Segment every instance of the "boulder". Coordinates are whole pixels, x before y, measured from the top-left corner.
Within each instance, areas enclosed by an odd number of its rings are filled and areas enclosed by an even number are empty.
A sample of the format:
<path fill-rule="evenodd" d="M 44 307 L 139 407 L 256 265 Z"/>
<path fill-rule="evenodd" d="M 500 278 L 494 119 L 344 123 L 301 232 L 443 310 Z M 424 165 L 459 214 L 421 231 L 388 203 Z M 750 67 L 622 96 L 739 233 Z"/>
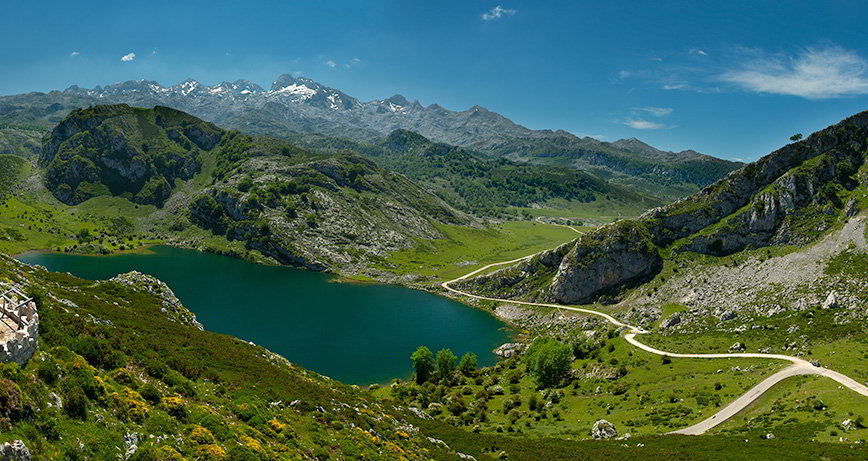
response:
<path fill-rule="evenodd" d="M 676 313 L 661 322 L 660 327 L 662 329 L 667 329 L 673 327 L 681 322 L 681 317 L 679 313 Z"/>
<path fill-rule="evenodd" d="M 836 291 L 831 291 L 823 303 L 822 306 L 823 309 L 833 309 L 838 307 L 838 299 Z"/>
<path fill-rule="evenodd" d="M 7 442 L 0 446 L 0 461 L 32 461 L 32 457 L 29 450 L 22 440 L 16 440 L 11 443 Z"/>
<path fill-rule="evenodd" d="M 591 436 L 595 439 L 599 440 L 604 439 L 608 439 L 613 438 L 617 436 L 617 431 L 614 425 L 610 422 L 606 420 L 601 419 L 594 423 L 591 429 Z"/>
<path fill-rule="evenodd" d="M 740 342 L 736 342 L 731 346 L 729 348 L 729 352 L 741 352 L 745 350 L 746 350 L 746 345 Z"/>

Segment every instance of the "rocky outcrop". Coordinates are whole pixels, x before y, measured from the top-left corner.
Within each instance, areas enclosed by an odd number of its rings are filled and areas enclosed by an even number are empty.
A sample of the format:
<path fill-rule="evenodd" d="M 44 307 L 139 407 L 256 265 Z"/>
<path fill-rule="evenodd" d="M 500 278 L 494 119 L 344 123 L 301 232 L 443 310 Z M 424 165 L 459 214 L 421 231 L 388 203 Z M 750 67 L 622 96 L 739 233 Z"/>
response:
<path fill-rule="evenodd" d="M 534 297 L 540 295 L 536 291 L 540 286 L 548 283 L 554 275 L 566 255 L 574 245 L 574 242 L 569 242 L 551 250 L 547 250 L 515 265 L 484 275 L 455 283 L 454 287 L 475 293 L 495 294 L 501 297 L 517 298 Z"/>
<path fill-rule="evenodd" d="M 808 240 L 812 232 L 825 230 L 829 224 L 822 218 L 834 218 L 843 205 L 837 195 L 840 190 L 852 189 L 858 183 L 850 179 L 865 160 L 865 145 L 854 140 L 843 147 L 826 152 L 788 171 L 756 194 L 745 207 L 727 217 L 708 231 L 701 232 L 678 248 L 683 251 L 692 251 L 706 254 L 725 255 L 747 248 L 755 248 L 772 244 L 801 244 Z M 814 223 L 810 227 L 805 223 Z"/>
<path fill-rule="evenodd" d="M 203 331 L 203 325 L 197 321 L 195 314 L 184 307 L 179 299 L 169 287 L 166 283 L 152 276 L 136 271 L 130 272 L 118 275 L 109 280 L 109 282 L 118 283 L 132 288 L 136 290 L 143 291 L 156 295 L 161 301 L 163 305 L 161 311 L 171 320 L 185 325 L 192 326 Z"/>
<path fill-rule="evenodd" d="M 866 130 L 868 126 L 868 110 L 811 135 L 805 140 L 790 144 L 734 172 L 698 193 L 667 206 L 658 208 L 645 213 L 640 219 L 649 229 L 656 245 L 667 246 L 676 240 L 693 234 L 721 220 L 747 205 L 765 188 L 781 178 L 779 192 L 786 192 L 777 196 L 757 197 L 758 206 L 753 218 L 746 219 L 760 231 L 768 229 L 787 208 L 791 209 L 813 194 L 814 187 L 805 187 L 809 182 L 816 185 L 849 169 L 855 170 L 864 162 L 866 149 Z M 821 178 L 806 178 L 793 175 L 789 178 L 782 178 L 787 172 L 805 164 L 804 174 L 810 175 L 815 171 Z M 817 166 L 806 162 L 828 153 L 831 161 L 821 161 Z M 838 162 L 843 160 L 850 164 L 839 167 Z"/>
<path fill-rule="evenodd" d="M 581 237 L 573 248 L 562 260 L 548 290 L 548 298 L 560 303 L 570 304 L 588 302 L 596 295 L 628 282 L 641 280 L 657 273 L 662 267 L 662 260 L 647 231 L 637 223 L 632 221 L 624 221 L 604 227 Z"/>
<path fill-rule="evenodd" d="M 600 440 L 613 438 L 617 436 L 617 431 L 614 425 L 610 422 L 606 420 L 602 419 L 594 423 L 591 429 L 591 436 L 595 439 Z"/>
<path fill-rule="evenodd" d="M 11 443 L 7 442 L 0 445 L 0 461 L 32 461 L 32 456 L 28 448 L 22 440 L 16 440 Z"/>

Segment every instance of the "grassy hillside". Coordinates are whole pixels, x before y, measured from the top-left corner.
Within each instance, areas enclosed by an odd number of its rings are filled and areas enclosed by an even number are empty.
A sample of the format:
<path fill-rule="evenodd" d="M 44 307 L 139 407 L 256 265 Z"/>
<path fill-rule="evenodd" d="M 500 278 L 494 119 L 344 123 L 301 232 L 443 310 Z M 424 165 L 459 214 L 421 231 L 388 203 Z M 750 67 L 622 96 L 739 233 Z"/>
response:
<path fill-rule="evenodd" d="M 6 282 L 21 283 L 37 300 L 41 319 L 39 352 L 23 369 L 11 363 L 0 366 L 0 413 L 4 427 L 0 441 L 21 439 L 39 459 L 110 459 L 127 452 L 133 460 L 432 459 L 459 460 L 458 451 L 483 459 L 580 459 L 592 454 L 599 459 L 646 459 L 650 455 L 678 459 L 760 459 L 770 456 L 770 445 L 760 440 L 745 445 L 742 435 L 692 438 L 688 444 L 682 437 L 633 438 L 628 442 L 580 442 L 477 434 L 432 420 L 421 420 L 405 407 L 379 403 L 372 395 L 353 386 L 347 386 L 298 367 L 260 347 L 231 337 L 197 329 L 189 314 L 171 295 L 159 288 L 159 281 L 141 276 L 125 276 L 115 280 L 95 283 L 26 266 L 4 257 L 0 261 L 0 275 Z M 842 460 L 861 459 L 850 447 L 782 438 L 773 449 L 793 459 L 813 459 L 820 455 Z M 135 454 L 128 447 L 134 433 Z M 617 348 L 618 357 L 624 356 L 625 349 Z M 546 419 L 539 429 L 545 433 Z"/>
<path fill-rule="evenodd" d="M 601 210 L 617 209 L 636 215 L 649 208 L 661 205 L 662 201 L 654 196 L 612 184 L 598 177 L 573 168 L 537 165 L 500 158 L 492 158 L 464 148 L 433 142 L 414 132 L 406 130 L 396 130 L 379 143 L 371 145 L 333 138 L 302 138 L 301 142 L 314 149 L 327 152 L 352 151 L 362 153 L 386 168 L 402 173 L 428 190 L 433 192 L 458 209 L 483 216 L 533 215 L 537 208 L 547 209 L 550 216 L 570 216 L 579 213 L 590 218 L 604 220 L 616 215 Z"/>

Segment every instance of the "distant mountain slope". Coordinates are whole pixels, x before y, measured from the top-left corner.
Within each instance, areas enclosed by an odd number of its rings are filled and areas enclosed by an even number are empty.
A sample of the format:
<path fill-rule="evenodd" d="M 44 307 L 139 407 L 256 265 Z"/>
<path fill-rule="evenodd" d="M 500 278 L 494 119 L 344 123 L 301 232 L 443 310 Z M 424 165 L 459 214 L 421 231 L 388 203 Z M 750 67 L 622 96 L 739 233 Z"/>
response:
<path fill-rule="evenodd" d="M 682 196 L 718 179 L 740 165 L 689 151 L 675 153 L 659 151 L 636 140 L 624 140 L 613 143 L 604 143 L 591 138 L 580 138 L 564 131 L 532 130 L 517 124 L 503 116 L 479 106 L 462 111 L 452 111 L 435 104 L 424 106 L 398 95 L 386 99 L 363 102 L 338 90 L 324 86 L 310 79 L 281 75 L 268 90 L 246 80 L 207 86 L 191 79 L 169 88 L 152 81 L 131 81 L 89 89 L 74 86 L 65 90 L 0 97 L 0 123 L 51 126 L 73 109 L 97 104 L 122 103 L 143 107 L 162 105 L 185 111 L 222 126 L 284 139 L 316 134 L 373 142 L 397 129 L 412 130 L 432 140 L 509 158 L 596 170 L 605 174 L 640 179 L 623 183 L 642 189 L 648 186 L 664 197 Z"/>
<path fill-rule="evenodd" d="M 159 106 L 152 109 L 135 108 L 125 105 L 106 105 L 73 111 L 54 128 L 44 145 L 40 164 L 45 167 L 44 184 L 61 202 L 74 205 L 92 198 L 118 196 L 140 204 L 161 206 L 149 217 L 151 226 L 167 229 L 174 235 L 189 233 L 191 227 L 205 230 L 230 241 L 245 242 L 247 249 L 256 250 L 282 263 L 324 269 L 367 267 L 370 260 L 392 251 L 413 246 L 418 239 L 441 237 L 434 223 L 468 224 L 473 221 L 399 174 L 386 171 L 369 160 L 350 154 L 314 154 L 282 141 L 231 132 L 177 110 Z"/>
<path fill-rule="evenodd" d="M 644 281 L 662 270 L 665 257 L 684 252 L 718 256 L 774 245 L 802 245 L 812 241 L 825 231 L 859 213 L 866 205 L 868 172 L 865 161 L 868 154 L 868 112 L 863 112 L 811 135 L 806 139 L 786 146 L 736 171 L 698 193 L 670 205 L 652 210 L 635 220 L 624 220 L 585 234 L 573 243 L 540 255 L 525 263 L 467 282 L 474 290 L 494 292 L 510 296 L 546 299 L 568 304 L 589 302 L 614 289 Z"/>
<path fill-rule="evenodd" d="M 537 165 L 512 161 L 505 158 L 492 158 L 458 146 L 434 142 L 415 132 L 399 129 L 374 144 L 359 143 L 335 138 L 311 137 L 304 141 L 304 145 L 318 151 L 337 152 L 347 150 L 363 154 L 385 167 L 403 174 L 459 209 L 481 215 L 500 216 L 509 207 L 528 207 L 546 204 L 549 200 L 558 199 L 583 203 L 616 203 L 640 209 L 646 209 L 662 204 L 658 200 L 609 183 L 595 176 L 570 168 Z"/>

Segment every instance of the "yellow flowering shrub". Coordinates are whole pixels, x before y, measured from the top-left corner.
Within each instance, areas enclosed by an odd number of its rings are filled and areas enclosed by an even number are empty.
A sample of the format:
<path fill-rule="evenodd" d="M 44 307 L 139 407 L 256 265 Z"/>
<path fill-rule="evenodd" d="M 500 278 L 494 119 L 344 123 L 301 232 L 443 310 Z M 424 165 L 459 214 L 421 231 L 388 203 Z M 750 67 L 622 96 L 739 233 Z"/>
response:
<path fill-rule="evenodd" d="M 147 417 L 149 412 L 147 404 L 138 392 L 126 387 L 119 392 L 113 392 L 108 396 L 109 400 L 121 419 L 122 419 L 142 424 Z"/>
<path fill-rule="evenodd" d="M 263 447 L 259 441 L 249 436 L 245 435 L 241 435 L 238 440 L 245 446 L 253 451 L 257 453 L 263 453 Z"/>
<path fill-rule="evenodd" d="M 169 396 L 161 398 L 160 407 L 169 414 L 177 418 L 182 419 L 186 417 L 187 411 L 184 400 L 179 396 Z"/>
<path fill-rule="evenodd" d="M 275 419 L 270 419 L 267 423 L 269 428 L 278 433 L 281 433 L 286 428 L 286 424 L 282 423 L 279 421 Z"/>
<path fill-rule="evenodd" d="M 162 460 L 171 461 L 188 461 L 180 453 L 173 448 L 166 445 L 162 445 L 158 450 L 158 458 Z"/>
<path fill-rule="evenodd" d="M 204 461 L 222 461 L 225 457 L 225 450 L 218 445 L 214 444 L 208 444 L 206 445 L 202 445 L 198 447 L 195 452 L 197 459 Z"/>
<path fill-rule="evenodd" d="M 216 441 L 215 438 L 210 430 L 202 426 L 193 423 L 191 430 L 191 438 L 196 444 L 203 445 L 213 444 Z"/>

